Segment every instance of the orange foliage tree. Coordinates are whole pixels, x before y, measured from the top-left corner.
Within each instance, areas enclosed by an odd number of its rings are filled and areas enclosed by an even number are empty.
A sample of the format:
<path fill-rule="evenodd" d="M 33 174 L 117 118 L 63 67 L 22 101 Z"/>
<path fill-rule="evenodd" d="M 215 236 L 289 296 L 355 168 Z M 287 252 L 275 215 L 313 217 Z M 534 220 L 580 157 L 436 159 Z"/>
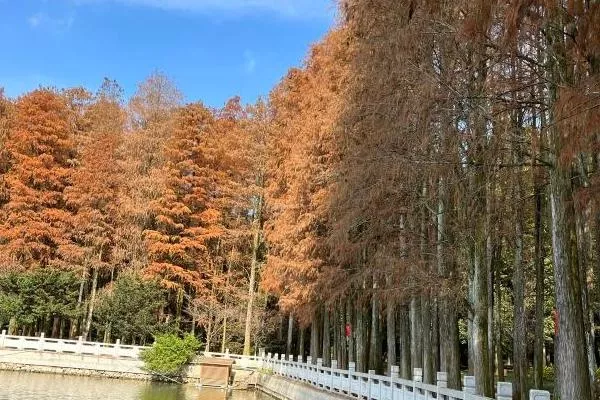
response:
<path fill-rule="evenodd" d="M 79 163 L 72 174 L 71 185 L 66 191 L 67 206 L 73 211 L 73 225 L 71 236 L 74 244 L 73 261 L 82 268 L 82 282 L 86 282 L 89 271 L 93 271 L 89 307 L 82 335 L 87 338 L 91 325 L 99 273 L 103 271 L 114 270 L 112 252 L 115 241 L 115 229 L 118 213 L 118 203 L 122 179 L 122 174 L 118 162 L 118 152 L 123 131 L 124 115 L 118 101 L 107 97 L 101 93 L 99 97 L 85 112 L 86 121 L 90 124 L 88 130 L 81 133 L 81 149 L 78 159 Z"/>
<path fill-rule="evenodd" d="M 51 90 L 39 89 L 20 98 L 16 103 L 11 129 L 5 144 L 10 157 L 10 168 L 4 177 L 10 194 L 8 201 L 4 207 L 5 217 L 0 227 L 0 240 L 6 266 L 25 268 L 64 266 L 69 253 L 69 232 L 72 226 L 72 215 L 65 207 L 64 192 L 69 183 L 75 151 L 70 122 L 69 108 L 62 97 Z"/>

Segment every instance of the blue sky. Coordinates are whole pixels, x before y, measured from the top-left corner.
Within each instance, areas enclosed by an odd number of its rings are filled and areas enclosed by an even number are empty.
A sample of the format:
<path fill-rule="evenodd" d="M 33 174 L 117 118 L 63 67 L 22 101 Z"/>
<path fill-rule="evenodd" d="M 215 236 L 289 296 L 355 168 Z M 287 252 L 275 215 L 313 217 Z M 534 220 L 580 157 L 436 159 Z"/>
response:
<path fill-rule="evenodd" d="M 40 85 L 62 87 L 82 85 L 95 91 L 105 76 L 118 80 L 128 96 L 134 92 L 137 84 L 153 71 L 161 71 L 173 79 L 189 101 L 201 100 L 212 106 L 218 106 L 234 95 L 241 95 L 244 101 L 252 102 L 260 95 L 266 95 L 291 66 L 301 65 L 311 43 L 318 41 L 333 24 L 335 11 L 333 0 L 0 0 L 0 35 L 3 39 L 0 55 L 0 85 L 9 97 L 15 97 Z"/>

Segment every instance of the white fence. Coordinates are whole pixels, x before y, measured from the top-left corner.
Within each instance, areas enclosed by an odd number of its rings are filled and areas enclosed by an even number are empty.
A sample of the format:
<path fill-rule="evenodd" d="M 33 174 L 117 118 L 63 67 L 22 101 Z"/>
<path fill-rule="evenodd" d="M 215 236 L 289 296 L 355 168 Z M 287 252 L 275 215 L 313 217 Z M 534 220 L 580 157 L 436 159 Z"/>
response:
<path fill-rule="evenodd" d="M 95 356 L 105 356 L 129 359 L 139 359 L 140 351 L 145 347 L 135 346 L 121 345 L 119 340 L 114 344 L 101 343 L 84 341 L 80 336 L 78 340 L 69 340 L 45 338 L 43 334 L 39 337 L 32 337 L 7 335 L 4 329 L 0 335 L 0 349 L 12 349 L 22 351 L 36 351 L 60 353 L 88 355 Z"/>
<path fill-rule="evenodd" d="M 438 372 L 436 385 L 422 383 L 422 369 L 415 369 L 414 381 L 400 379 L 398 367 L 393 367 L 391 376 L 376 375 L 374 371 L 367 373 L 356 372 L 353 362 L 348 370 L 337 369 L 337 360 L 332 360 L 332 367 L 324 367 L 320 358 L 315 366 L 309 356 L 306 363 L 299 356 L 295 363 L 291 356 L 286 360 L 283 355 L 247 356 L 224 353 L 202 352 L 203 357 L 234 359 L 237 367 L 256 369 L 265 369 L 285 378 L 303 382 L 323 390 L 359 399 L 378 400 L 494 400 L 486 397 L 475 395 L 475 377 L 465 376 L 463 382 L 464 392 L 447 388 L 447 373 Z M 83 341 L 81 337 L 77 340 L 50 339 L 43 337 L 30 337 L 6 335 L 6 331 L 2 331 L 0 338 L 0 349 L 12 349 L 22 351 L 34 351 L 64 353 L 132 359 L 139 359 L 141 350 L 148 347 L 121 345 L 119 340 L 114 344 L 109 344 Z M 497 382 L 496 400 L 512 400 L 512 384 L 508 382 Z M 533 389 L 530 393 L 530 400 L 550 400 L 550 393 Z"/>
<path fill-rule="evenodd" d="M 474 377 L 465 376 L 464 383 L 464 392 L 447 388 L 447 375 L 444 371 L 437 373 L 437 381 L 435 385 L 422 383 L 422 369 L 415 369 L 415 379 L 411 381 L 399 378 L 399 372 L 398 367 L 393 367 L 391 377 L 376 375 L 373 370 L 366 373 L 355 372 L 354 363 L 350 363 L 350 370 L 341 370 L 336 368 L 337 361 L 332 359 L 332 367 L 323 367 L 321 358 L 317 360 L 317 364 L 313 365 L 309 356 L 306 363 L 293 361 L 291 357 L 287 360 L 282 356 L 280 359 L 277 353 L 274 357 L 269 354 L 263 360 L 264 368 L 271 370 L 274 374 L 294 380 L 301 381 L 323 390 L 340 394 L 359 399 L 376 400 L 493 400 L 486 397 L 475 395 Z M 508 382 L 499 382 L 497 386 L 496 400 L 512 400 L 512 384 Z M 543 391 L 532 391 L 530 393 L 530 400 L 550 400 L 550 393 Z"/>

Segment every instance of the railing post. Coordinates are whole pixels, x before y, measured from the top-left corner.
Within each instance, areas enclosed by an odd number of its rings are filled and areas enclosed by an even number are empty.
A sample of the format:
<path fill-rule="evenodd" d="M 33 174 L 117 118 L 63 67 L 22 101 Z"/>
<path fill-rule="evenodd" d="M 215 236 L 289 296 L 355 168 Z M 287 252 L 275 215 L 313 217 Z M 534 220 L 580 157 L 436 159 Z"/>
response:
<path fill-rule="evenodd" d="M 441 388 L 446 388 L 448 387 L 447 383 L 448 379 L 448 375 L 447 372 L 437 372 L 436 380 L 438 389 Z"/>
<path fill-rule="evenodd" d="M 77 343 L 75 352 L 76 354 L 80 354 L 82 353 L 83 343 L 83 338 L 84 337 L 80 336 L 78 338 L 78 343 Z"/>
<path fill-rule="evenodd" d="M 42 352 L 43 350 L 44 352 L 45 338 L 45 334 L 43 331 L 40 335 L 40 337 L 38 343 L 38 351 Z"/>
<path fill-rule="evenodd" d="M 337 359 L 331 359 L 331 369 L 337 369 L 338 367 L 338 363 Z"/>
<path fill-rule="evenodd" d="M 548 391 L 538 390 L 530 390 L 529 399 L 530 400 L 550 400 L 550 394 Z"/>
<path fill-rule="evenodd" d="M 513 398 L 513 386 L 511 382 L 497 382 L 497 400 L 512 400 Z"/>
<path fill-rule="evenodd" d="M 470 394 L 476 394 L 476 390 L 475 377 L 473 376 L 464 376 L 463 381 L 463 391 Z"/>
<path fill-rule="evenodd" d="M 6 331 L 7 330 L 2 330 L 0 337 L 0 349 L 5 347 Z"/>
<path fill-rule="evenodd" d="M 311 356 L 307 356 L 306 363 L 310 365 L 311 363 L 312 365 L 312 358 Z"/>
<path fill-rule="evenodd" d="M 323 359 L 321 358 L 317 358 L 317 365 L 318 367 L 322 367 L 323 365 Z"/>
<path fill-rule="evenodd" d="M 371 395 L 372 396 L 374 391 L 373 388 L 374 383 L 373 382 L 373 376 L 375 375 L 376 371 L 374 370 L 368 370 L 368 399 L 371 399 Z"/>
<path fill-rule="evenodd" d="M 119 358 L 120 354 L 120 350 L 121 340 L 119 339 L 117 339 L 113 350 L 113 355 L 115 358 Z"/>
<path fill-rule="evenodd" d="M 297 360 L 298 363 L 304 363 L 303 356 L 304 355 L 298 355 Z"/>
<path fill-rule="evenodd" d="M 417 382 L 423 382 L 423 372 L 422 368 L 414 368 L 413 371 L 413 380 Z"/>
<path fill-rule="evenodd" d="M 25 337 L 23 336 L 21 336 L 18 342 L 18 347 L 17 345 L 18 350 L 24 350 L 25 346 Z"/>
<path fill-rule="evenodd" d="M 351 395 L 352 393 L 352 383 L 353 379 L 352 376 L 356 371 L 356 366 L 355 362 L 348 362 L 348 374 L 347 385 L 346 389 L 348 394 Z"/>
<path fill-rule="evenodd" d="M 396 365 L 392 365 L 390 371 L 390 377 L 393 378 L 399 378 L 400 368 L 400 367 Z"/>

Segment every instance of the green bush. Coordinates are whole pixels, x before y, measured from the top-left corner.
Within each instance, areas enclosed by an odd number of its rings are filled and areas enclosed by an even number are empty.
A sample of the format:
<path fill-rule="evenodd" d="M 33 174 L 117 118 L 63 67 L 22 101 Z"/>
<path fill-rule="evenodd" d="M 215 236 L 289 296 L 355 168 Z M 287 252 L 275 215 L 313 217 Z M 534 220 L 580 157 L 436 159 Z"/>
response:
<path fill-rule="evenodd" d="M 544 382 L 554 382 L 555 378 L 555 374 L 554 367 L 552 366 L 545 366 L 543 370 L 543 378 Z"/>
<path fill-rule="evenodd" d="M 200 343 L 196 337 L 188 334 L 183 339 L 173 334 L 168 334 L 155 337 L 154 345 L 142 353 L 142 360 L 144 361 L 146 369 L 153 373 L 169 376 L 175 376 L 179 374 L 182 368 L 192 360 L 200 346 Z"/>

